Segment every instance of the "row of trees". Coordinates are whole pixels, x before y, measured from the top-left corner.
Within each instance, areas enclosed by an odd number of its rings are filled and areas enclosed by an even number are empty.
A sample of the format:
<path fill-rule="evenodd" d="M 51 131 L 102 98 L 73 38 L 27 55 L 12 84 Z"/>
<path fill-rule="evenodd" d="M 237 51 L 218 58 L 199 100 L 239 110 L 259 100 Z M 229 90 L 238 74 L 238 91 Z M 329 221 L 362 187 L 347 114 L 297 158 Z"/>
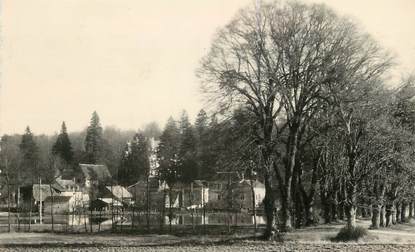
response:
<path fill-rule="evenodd" d="M 409 199 L 415 189 L 411 181 L 413 161 L 409 158 L 413 152 L 413 98 L 412 80 L 404 84 L 397 93 L 388 89 L 386 74 L 393 64 L 390 55 L 356 24 L 348 18 L 340 17 L 326 6 L 296 2 L 289 2 L 284 4 L 274 3 L 259 4 L 245 8 L 226 26 L 218 32 L 209 53 L 203 58 L 197 73 L 205 93 L 217 110 L 226 116 L 241 108 L 245 111 L 250 123 L 246 142 L 252 143 L 244 160 L 256 160 L 256 168 L 261 175 L 266 187 L 264 205 L 267 222 L 266 237 L 270 238 L 278 218 L 279 229 L 285 231 L 293 227 L 312 222 L 311 213 L 319 193 L 325 216 L 340 214 L 346 218 L 348 227 L 355 228 L 357 207 L 374 205 L 374 227 L 383 208 L 390 217 L 392 205 Z M 277 199 L 280 207 L 279 216 L 274 215 Z"/>

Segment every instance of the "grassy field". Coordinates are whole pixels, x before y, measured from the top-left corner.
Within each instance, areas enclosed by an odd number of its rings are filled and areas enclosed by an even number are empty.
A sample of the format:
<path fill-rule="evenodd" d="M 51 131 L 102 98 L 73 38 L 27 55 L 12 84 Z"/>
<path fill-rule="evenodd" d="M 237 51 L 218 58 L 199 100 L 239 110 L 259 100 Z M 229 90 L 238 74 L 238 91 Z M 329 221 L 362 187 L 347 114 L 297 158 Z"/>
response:
<path fill-rule="evenodd" d="M 205 236 L 197 235 L 176 236 L 172 235 L 144 235 L 103 233 L 99 234 L 62 234 L 40 233 L 0 233 L 0 251 L 167 251 L 171 252 L 178 251 L 415 251 L 415 221 L 410 223 L 397 225 L 392 228 L 374 230 L 370 230 L 368 236 L 358 242 L 346 243 L 334 243 L 329 240 L 336 234 L 343 224 L 321 225 L 297 230 L 284 236 L 284 242 L 267 242 L 255 240 L 244 234 L 222 235 L 209 235 Z M 369 226 L 369 220 L 360 220 L 358 224 L 365 227 Z"/>

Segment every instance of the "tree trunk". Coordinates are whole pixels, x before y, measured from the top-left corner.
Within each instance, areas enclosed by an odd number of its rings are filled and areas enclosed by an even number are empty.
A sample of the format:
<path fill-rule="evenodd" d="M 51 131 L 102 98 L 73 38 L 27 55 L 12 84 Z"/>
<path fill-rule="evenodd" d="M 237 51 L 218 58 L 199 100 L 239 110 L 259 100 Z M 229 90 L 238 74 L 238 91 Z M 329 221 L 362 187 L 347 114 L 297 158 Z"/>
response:
<path fill-rule="evenodd" d="M 350 185 L 348 187 L 347 195 L 348 199 L 348 203 L 346 207 L 346 212 L 347 226 L 350 228 L 355 228 L 356 226 L 356 207 L 357 203 L 356 194 L 356 186 L 354 182 L 355 181 L 350 181 Z"/>
<path fill-rule="evenodd" d="M 293 188 L 292 187 L 293 173 L 295 168 L 296 162 L 298 141 L 299 129 L 300 125 L 297 124 L 292 126 L 290 130 L 289 139 L 287 148 L 288 152 L 288 156 L 287 161 L 285 168 L 285 185 L 280 185 L 281 189 L 281 231 L 286 232 L 291 231 L 293 223 L 293 219 L 292 212 L 293 208 L 292 205 L 293 201 L 292 196 L 292 192 Z"/>
<path fill-rule="evenodd" d="M 382 205 L 380 211 L 380 221 L 379 225 L 380 227 L 384 227 L 386 226 L 385 213 L 385 207 L 386 206 Z"/>
<path fill-rule="evenodd" d="M 371 228 L 374 229 L 378 229 L 380 224 L 380 216 L 381 208 L 379 204 L 373 204 L 372 207 L 372 223 Z"/>
<path fill-rule="evenodd" d="M 272 191 L 270 178 L 269 176 L 267 177 L 266 175 L 265 180 L 265 197 L 263 201 L 264 205 L 264 209 L 266 220 L 266 228 L 264 234 L 264 239 L 269 240 L 273 238 L 274 234 L 274 226 L 275 220 L 274 222 L 275 215 L 274 217 L 275 202 L 274 195 Z"/>
<path fill-rule="evenodd" d="M 391 220 L 391 224 L 396 225 L 397 223 L 396 215 L 396 211 L 395 204 L 394 204 L 392 205 L 391 206 L 391 215 L 392 219 Z"/>
<path fill-rule="evenodd" d="M 98 228 L 98 232 L 102 231 L 101 230 L 101 226 L 102 216 L 102 206 L 99 210 L 99 215 Z"/>
<path fill-rule="evenodd" d="M 345 192 L 345 182 L 344 184 L 342 180 L 342 184 L 340 185 L 340 189 L 338 195 L 339 202 L 337 212 L 338 210 L 338 216 L 339 220 L 344 220 L 345 212 L 345 198 L 346 193 Z"/>
<path fill-rule="evenodd" d="M 313 224 L 315 220 L 313 218 L 313 206 L 307 201 L 305 201 L 304 204 L 304 211 L 305 225 L 308 226 L 312 225 Z"/>
<path fill-rule="evenodd" d="M 352 205 L 350 205 L 346 207 L 346 211 L 347 225 L 349 228 L 355 228 L 356 226 L 356 206 Z"/>
<path fill-rule="evenodd" d="M 335 222 L 336 222 L 338 217 L 337 213 L 338 205 L 338 201 L 337 197 L 338 197 L 336 192 L 333 193 L 333 198 L 331 204 L 331 220 Z"/>
<path fill-rule="evenodd" d="M 385 218 L 386 216 L 386 221 L 385 226 L 388 227 L 392 224 L 393 224 L 393 204 L 387 204 L 386 207 L 385 212 L 386 210 Z M 391 218 L 392 216 L 392 220 Z"/>
<path fill-rule="evenodd" d="M 349 181 L 345 184 L 346 188 L 346 210 L 347 228 L 356 228 L 356 219 L 357 197 L 357 182 L 355 179 L 356 172 L 357 156 L 357 149 L 356 145 L 357 145 L 355 137 L 350 131 L 348 134 L 349 139 L 346 145 L 348 161 L 348 169 Z M 347 126 L 350 130 L 350 120 Z"/>
<path fill-rule="evenodd" d="M 414 206 L 413 201 L 410 201 L 409 206 L 409 214 L 408 218 L 413 218 L 413 214 Z"/>
<path fill-rule="evenodd" d="M 54 218 L 53 209 L 54 203 L 53 196 L 53 192 L 51 184 L 49 184 L 49 188 L 51 195 L 51 205 L 50 209 L 51 213 L 50 212 L 51 216 L 52 232 L 54 232 Z"/>
<path fill-rule="evenodd" d="M 254 182 L 252 178 L 251 177 L 250 181 L 252 204 L 253 217 L 254 229 L 254 239 L 256 239 L 257 228 L 256 213 L 256 197 L 254 187 Z M 193 225 L 193 217 L 192 219 L 192 227 Z"/>
<path fill-rule="evenodd" d="M 360 211 L 361 215 L 359 215 L 363 218 L 368 218 L 366 217 L 370 216 L 370 209 L 368 214 L 368 210 L 364 207 L 361 207 L 363 208 L 360 208 Z"/>
<path fill-rule="evenodd" d="M 302 225 L 305 219 L 304 218 L 305 215 L 304 210 L 304 206 L 303 201 L 299 192 L 297 191 L 295 194 L 295 213 L 293 217 L 293 221 L 295 225 L 295 228 L 300 228 Z"/>
<path fill-rule="evenodd" d="M 344 220 L 344 214 L 345 216 L 344 211 L 344 204 L 342 203 L 340 204 L 339 204 L 337 209 L 338 219 L 340 220 Z"/>
<path fill-rule="evenodd" d="M 401 204 L 398 202 L 396 202 L 395 207 L 395 217 L 396 223 L 401 223 Z"/>
<path fill-rule="evenodd" d="M 324 223 L 327 224 L 331 223 L 331 216 L 330 212 L 331 210 L 331 206 L 329 201 L 327 197 L 326 196 L 323 202 L 322 201 L 323 207 L 323 211 Z"/>
<path fill-rule="evenodd" d="M 401 222 L 404 223 L 407 221 L 406 216 L 407 203 L 404 201 L 403 203 L 402 201 L 401 208 Z"/>
<path fill-rule="evenodd" d="M 283 190 L 283 192 L 281 196 L 281 217 L 280 230 L 283 232 L 287 232 L 291 230 L 292 228 L 292 223 L 291 204 L 292 203 L 291 196 L 291 186 L 287 185 Z"/>
<path fill-rule="evenodd" d="M 315 161 L 313 167 L 310 190 L 308 194 L 307 194 L 302 183 L 301 176 L 299 177 L 300 179 L 300 183 L 299 185 L 302 197 L 303 207 L 304 217 L 304 221 L 306 226 L 310 226 L 316 222 L 313 215 L 313 210 L 315 198 L 315 193 L 317 189 L 318 177 L 318 171 L 320 156 Z"/>

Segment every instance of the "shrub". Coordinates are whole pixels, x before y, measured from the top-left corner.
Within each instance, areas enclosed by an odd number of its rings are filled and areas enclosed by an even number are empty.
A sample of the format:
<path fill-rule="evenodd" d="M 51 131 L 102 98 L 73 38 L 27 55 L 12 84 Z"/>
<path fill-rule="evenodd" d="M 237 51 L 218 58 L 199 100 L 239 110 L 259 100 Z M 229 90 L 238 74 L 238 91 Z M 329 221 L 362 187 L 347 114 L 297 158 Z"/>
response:
<path fill-rule="evenodd" d="M 351 241 L 357 241 L 361 238 L 367 235 L 367 231 L 365 228 L 361 227 L 350 227 L 346 226 L 341 229 L 340 230 L 338 234 L 331 240 L 336 241 L 340 241 L 344 242 Z"/>

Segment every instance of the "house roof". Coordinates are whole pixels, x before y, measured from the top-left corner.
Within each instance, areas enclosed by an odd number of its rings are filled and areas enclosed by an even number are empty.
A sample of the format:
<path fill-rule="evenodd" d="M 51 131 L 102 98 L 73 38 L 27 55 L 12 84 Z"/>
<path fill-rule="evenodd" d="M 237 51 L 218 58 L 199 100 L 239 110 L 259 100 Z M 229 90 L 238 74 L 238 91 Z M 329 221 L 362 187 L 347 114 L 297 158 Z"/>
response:
<path fill-rule="evenodd" d="M 115 186 L 106 186 L 106 189 L 110 191 L 115 197 L 120 199 L 123 198 L 132 198 L 132 196 L 130 192 L 125 188 L 121 186 L 117 185 Z"/>
<path fill-rule="evenodd" d="M 115 199 L 109 198 L 98 198 L 100 199 L 96 199 L 103 202 L 109 205 L 120 206 L 122 206 L 122 203 Z"/>
<path fill-rule="evenodd" d="M 265 185 L 257 180 L 256 180 L 254 181 L 253 182 L 253 187 L 256 188 L 265 188 Z M 249 186 L 251 186 L 251 181 L 249 180 L 243 179 L 245 180 L 241 180 L 240 183 L 240 185 Z"/>
<path fill-rule="evenodd" d="M 56 184 L 60 185 L 61 187 L 66 188 L 69 186 L 76 187 L 77 185 L 74 180 L 65 179 L 59 178 L 56 179 Z"/>
<path fill-rule="evenodd" d="M 152 189 L 167 189 L 169 188 L 166 182 L 160 180 L 154 177 L 150 177 L 149 180 L 149 187 Z M 129 190 L 137 186 L 142 187 L 146 187 L 147 185 L 147 181 L 145 180 L 139 180 L 134 184 L 127 187 Z"/>
<path fill-rule="evenodd" d="M 50 196 L 46 197 L 45 202 L 45 203 L 50 202 L 52 202 L 52 199 L 54 203 L 60 203 L 69 202 L 69 200 L 73 197 L 71 196 L 65 196 L 58 195 L 54 196 Z"/>
<path fill-rule="evenodd" d="M 40 184 L 42 185 L 37 184 L 33 184 L 32 188 L 33 198 L 36 201 L 44 201 L 47 197 L 52 195 L 50 189 L 51 189 L 49 184 Z M 64 187 L 63 189 L 61 186 L 54 184 L 51 185 L 54 194 L 55 193 L 56 193 L 64 191 Z"/>
<path fill-rule="evenodd" d="M 87 164 L 79 164 L 80 167 L 83 174 L 85 178 L 90 178 L 88 179 L 96 180 L 102 182 L 106 181 L 110 179 L 111 179 L 111 175 L 109 171 L 107 166 L 103 165 Z"/>
<path fill-rule="evenodd" d="M 193 182 L 194 186 L 197 185 L 195 186 L 205 187 L 209 184 L 208 183 L 200 180 L 194 180 Z"/>

